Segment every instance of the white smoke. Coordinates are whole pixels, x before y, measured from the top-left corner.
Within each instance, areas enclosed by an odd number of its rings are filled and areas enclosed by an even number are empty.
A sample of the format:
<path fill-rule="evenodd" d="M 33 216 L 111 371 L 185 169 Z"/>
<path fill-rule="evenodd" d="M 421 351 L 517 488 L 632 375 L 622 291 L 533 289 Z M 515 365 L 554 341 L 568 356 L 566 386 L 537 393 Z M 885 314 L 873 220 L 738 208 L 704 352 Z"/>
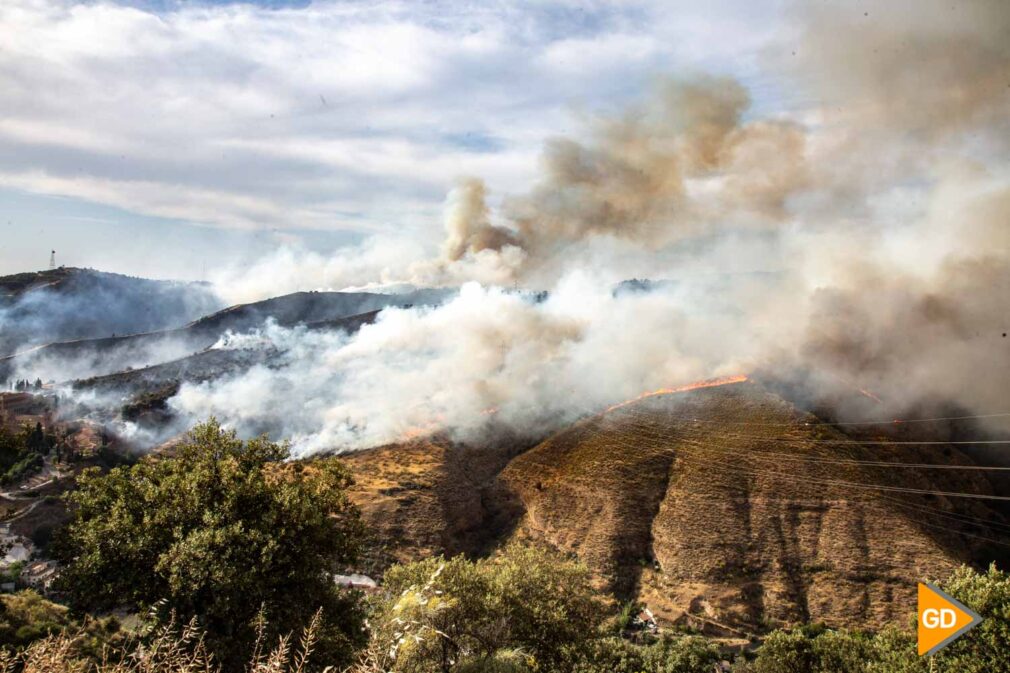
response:
<path fill-rule="evenodd" d="M 683 315 L 685 297 L 675 290 L 614 296 L 611 285 L 580 273 L 565 278 L 545 300 L 470 283 L 451 302 L 436 308 L 386 309 L 375 324 L 363 326 L 355 335 L 272 328 L 251 340 L 265 339 L 287 354 L 279 368 L 258 367 L 228 380 L 184 386 L 171 402 L 176 410 L 192 418 L 211 414 L 234 426 L 291 438 L 297 452 L 361 448 L 446 428 L 457 440 L 476 441 L 492 426 L 504 426 L 532 436 L 641 390 L 712 373 L 730 373 L 744 362 L 724 362 L 707 347 L 708 336 L 691 328 L 702 324 Z M 750 352 L 740 338 L 742 357 Z M 720 318 L 710 315 L 707 324 L 717 324 Z"/>
<path fill-rule="evenodd" d="M 443 244 L 381 239 L 331 257 L 282 253 L 247 272 L 226 274 L 220 280 L 233 297 L 249 298 L 299 289 L 377 284 L 454 285 L 470 280 L 456 299 L 436 308 L 388 309 L 354 335 L 278 329 L 266 330 L 272 346 L 285 353 L 281 363 L 212 383 L 184 386 L 170 404 L 189 419 L 214 414 L 247 432 L 265 431 L 292 439 L 300 453 L 361 448 L 438 430 L 475 443 L 499 426 L 534 436 L 642 391 L 756 369 L 814 373 L 821 385 L 871 389 L 895 409 L 925 399 L 943 399 L 982 413 L 1007 410 L 1010 345 L 1006 297 L 1010 296 L 1010 173 L 1005 162 L 1010 86 L 1010 5 L 981 0 L 951 22 L 945 4 L 929 1 L 865 18 L 856 8 L 833 6 L 812 12 L 799 51 L 813 54 L 799 74 L 815 82 L 825 104 L 792 119 L 756 117 L 743 84 L 719 77 L 669 81 L 618 118 L 597 120 L 583 140 L 553 139 L 545 147 L 543 178 L 525 195 L 511 196 L 494 212 L 480 180 L 464 179 L 447 201 Z M 671 279 L 648 292 L 614 292 L 616 283 L 634 277 Z"/>

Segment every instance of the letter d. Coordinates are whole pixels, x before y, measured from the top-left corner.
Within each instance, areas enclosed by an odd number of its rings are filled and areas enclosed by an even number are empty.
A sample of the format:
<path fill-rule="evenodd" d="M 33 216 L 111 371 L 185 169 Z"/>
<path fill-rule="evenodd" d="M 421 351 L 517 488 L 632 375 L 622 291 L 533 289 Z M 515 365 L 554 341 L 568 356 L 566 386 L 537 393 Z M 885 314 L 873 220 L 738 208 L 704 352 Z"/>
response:
<path fill-rule="evenodd" d="M 953 627 L 956 623 L 957 619 L 956 614 L 953 610 L 944 608 L 940 612 L 940 627 L 945 629 Z"/>

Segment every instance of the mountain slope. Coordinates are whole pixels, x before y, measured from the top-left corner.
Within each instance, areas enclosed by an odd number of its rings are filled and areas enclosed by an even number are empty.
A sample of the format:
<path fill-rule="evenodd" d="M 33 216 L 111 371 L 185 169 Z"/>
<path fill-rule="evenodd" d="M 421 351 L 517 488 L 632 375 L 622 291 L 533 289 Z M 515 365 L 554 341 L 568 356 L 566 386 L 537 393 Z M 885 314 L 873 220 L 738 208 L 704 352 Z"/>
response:
<path fill-rule="evenodd" d="M 71 413 L 64 407 L 64 413 L 88 416 L 107 422 L 119 417 L 133 421 L 142 420 L 157 431 L 159 425 L 169 422 L 173 418 L 165 402 L 177 393 L 182 382 L 201 383 L 240 373 L 256 365 L 276 366 L 285 354 L 276 348 L 264 345 L 258 348 L 210 348 L 179 358 L 140 368 L 121 371 L 74 381 L 71 386 L 75 391 L 91 394 L 68 402 L 76 405 Z M 379 311 L 335 319 L 308 323 L 306 329 L 337 330 L 352 333 L 375 320 Z"/>
<path fill-rule="evenodd" d="M 211 347 L 226 331 L 241 332 L 260 327 L 270 318 L 283 327 L 304 323 L 324 327 L 328 321 L 335 321 L 393 306 L 440 302 L 450 293 L 444 290 L 418 290 L 407 294 L 398 295 L 350 292 L 299 292 L 252 303 L 233 306 L 201 317 L 180 327 L 136 334 L 50 343 L 0 360 L 0 380 L 17 369 L 32 378 L 65 380 L 106 375 L 132 368 L 141 368 L 179 359 Z"/>
<path fill-rule="evenodd" d="M 494 507 L 488 501 L 488 488 L 519 447 L 505 440 L 493 448 L 464 447 L 438 436 L 408 440 L 396 444 L 345 454 L 340 457 L 351 470 L 356 481 L 349 494 L 359 507 L 372 535 L 372 541 L 367 550 L 367 571 L 379 574 L 393 562 L 407 562 L 438 554 L 479 553 L 499 534 L 494 517 Z"/>
<path fill-rule="evenodd" d="M 373 573 L 394 562 L 440 553 L 481 554 L 513 537 L 550 545 L 577 555 L 618 598 L 645 601 L 661 618 L 724 635 L 751 634 L 781 623 L 812 621 L 866 628 L 904 620 L 914 605 L 915 581 L 944 576 L 961 562 L 992 558 L 990 538 L 1000 545 L 1010 542 L 1010 526 L 983 501 L 873 488 L 992 493 L 984 472 L 899 467 L 895 464 L 973 465 L 972 459 L 951 445 L 896 445 L 862 428 L 858 442 L 751 381 L 638 399 L 577 423 L 530 448 L 465 448 L 437 438 L 417 439 L 343 457 L 358 480 L 353 493 L 369 526 L 388 544 L 371 555 Z"/>
<path fill-rule="evenodd" d="M 60 268 L 51 270 L 0 277 L 0 355 L 6 355 L 45 342 L 94 338 L 114 334 L 146 332 L 179 325 L 221 308 L 222 303 L 207 284 L 143 279 L 88 269 Z"/>
<path fill-rule="evenodd" d="M 517 534 L 576 553 L 604 578 L 617 595 L 641 598 L 666 619 L 752 631 L 766 624 L 814 621 L 869 627 L 900 619 L 913 607 L 915 580 L 943 575 L 970 556 L 970 550 L 949 519 L 927 517 L 920 510 L 955 506 L 946 498 L 867 488 L 867 484 L 928 490 L 991 492 L 985 479 L 976 475 L 837 461 L 891 462 L 896 461 L 950 463 L 952 459 L 931 448 L 853 444 L 837 430 L 801 413 L 754 382 L 748 382 L 641 400 L 584 421 L 552 437 L 514 460 L 501 474 L 500 483 L 521 511 Z M 963 454 L 953 460 L 971 462 Z"/>

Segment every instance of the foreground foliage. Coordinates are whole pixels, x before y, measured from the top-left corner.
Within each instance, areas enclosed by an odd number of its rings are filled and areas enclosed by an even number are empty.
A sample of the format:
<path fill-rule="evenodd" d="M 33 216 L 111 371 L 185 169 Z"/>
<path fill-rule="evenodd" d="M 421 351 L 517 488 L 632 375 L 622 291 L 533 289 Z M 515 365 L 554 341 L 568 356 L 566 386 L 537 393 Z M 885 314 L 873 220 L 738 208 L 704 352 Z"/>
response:
<path fill-rule="evenodd" d="M 591 587 L 588 569 L 553 552 L 512 544 L 495 558 L 472 562 L 460 556 L 451 559 L 437 558 L 392 568 L 385 574 L 385 591 L 374 603 L 371 619 L 372 638 L 358 671 L 441 672 L 571 670 L 595 636 L 603 615 L 602 604 Z"/>
<path fill-rule="evenodd" d="M 386 591 L 373 597 L 370 639 L 354 666 L 342 668 L 317 647 L 323 628 L 319 613 L 310 620 L 296 648 L 288 637 L 273 641 L 262 619 L 256 620 L 255 636 L 238 667 L 247 673 L 308 673 L 311 667 L 333 666 L 330 673 L 711 673 L 724 656 L 713 642 L 698 636 L 667 635 L 639 645 L 617 636 L 601 621 L 602 611 L 583 567 L 551 552 L 511 546 L 498 558 L 474 562 L 461 558 L 428 560 L 391 569 Z M 1010 576 L 993 568 L 984 575 L 963 567 L 941 587 L 981 613 L 987 622 L 931 659 L 916 656 L 914 632 L 890 628 L 875 634 L 830 629 L 815 625 L 772 632 L 756 652 L 733 663 L 732 673 L 975 673 L 1010 670 Z M 0 655 L 0 673 L 222 673 L 201 631 L 192 620 L 185 630 L 163 625 L 133 641 L 118 639 L 98 657 L 86 638 L 68 631 L 41 638 L 20 651 L 9 649 Z M 54 619 L 53 607 L 27 597 L 44 621 Z"/>
<path fill-rule="evenodd" d="M 141 641 L 128 643 L 117 649 L 107 649 L 98 657 L 88 651 L 81 635 L 65 633 L 40 640 L 25 649 L 15 652 L 7 650 L 0 652 L 0 673 L 221 673 L 222 669 L 215 661 L 194 621 L 179 630 L 173 621 L 148 633 Z M 292 647 L 290 636 L 282 636 L 271 650 L 265 647 L 265 623 L 260 619 L 251 654 L 242 669 L 246 673 L 307 673 L 321 628 L 320 616 L 317 612 L 304 631 L 297 647 Z"/>
<path fill-rule="evenodd" d="M 33 591 L 28 590 L 15 594 L 0 595 L 0 646 L 10 650 L 21 650 L 36 641 L 54 635 L 61 635 L 67 631 L 75 633 L 79 650 L 94 654 L 111 644 L 118 642 L 120 635 L 119 623 L 113 618 L 94 619 L 88 617 L 82 622 L 73 619 L 68 608 L 45 599 Z"/>
<path fill-rule="evenodd" d="M 206 634 L 205 645 L 227 669 L 238 670 L 256 638 L 253 621 L 261 610 L 286 630 L 305 628 L 320 607 L 323 617 L 317 633 L 319 655 L 336 665 L 347 661 L 362 638 L 359 598 L 336 587 L 332 575 L 356 556 L 362 527 L 344 491 L 350 483 L 349 473 L 336 461 L 318 461 L 310 466 L 282 462 L 288 455 L 287 447 L 262 438 L 244 442 L 212 421 L 196 427 L 172 457 L 149 457 L 130 467 L 117 467 L 104 476 L 91 469 L 78 478 L 78 489 L 68 496 L 75 516 L 54 546 L 66 566 L 59 583 L 77 610 L 105 610 L 120 606 L 144 608 L 155 606 L 184 620 L 196 619 Z"/>
<path fill-rule="evenodd" d="M 575 669 L 575 673 L 710 673 L 721 658 L 718 648 L 711 642 L 701 636 L 664 636 L 655 642 L 642 645 L 634 644 L 619 637 L 603 638 L 594 643 L 592 648 L 586 652 L 583 660 Z"/>
<path fill-rule="evenodd" d="M 986 673 L 997 671 L 1010 671 L 1010 575 L 993 567 L 985 573 L 979 573 L 967 567 L 960 568 L 947 581 L 939 583 L 942 589 L 980 614 L 984 619 L 983 623 L 932 657 L 917 656 L 913 622 L 909 630 L 903 631 L 892 627 L 873 635 L 853 632 L 828 630 L 821 627 L 805 627 L 789 631 L 775 631 L 765 640 L 754 662 L 741 670 L 762 673 Z"/>

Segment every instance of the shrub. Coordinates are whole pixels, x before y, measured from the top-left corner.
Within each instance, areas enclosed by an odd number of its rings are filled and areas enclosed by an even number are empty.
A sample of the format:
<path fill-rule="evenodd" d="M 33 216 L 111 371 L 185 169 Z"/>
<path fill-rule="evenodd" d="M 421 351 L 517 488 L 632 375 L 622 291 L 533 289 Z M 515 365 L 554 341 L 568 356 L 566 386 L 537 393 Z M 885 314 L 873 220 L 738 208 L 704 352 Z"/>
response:
<path fill-rule="evenodd" d="M 714 665 L 720 659 L 719 650 L 702 636 L 666 636 L 646 645 L 635 645 L 621 638 L 607 637 L 596 642 L 582 663 L 576 669 L 576 673 L 711 673 Z"/>
<path fill-rule="evenodd" d="M 22 651 L 0 650 L 0 673 L 222 673 L 222 668 L 215 661 L 204 640 L 204 635 L 192 621 L 184 628 L 178 629 L 173 621 L 120 648 L 107 649 L 98 657 L 88 650 L 83 636 L 66 633 L 46 637 L 36 641 Z M 268 649 L 265 623 L 260 620 L 256 639 L 251 649 L 251 653 L 241 669 L 247 673 L 307 673 L 321 629 L 320 616 L 318 612 L 304 630 L 297 647 L 292 647 L 290 635 L 281 637 L 272 649 Z"/>
<path fill-rule="evenodd" d="M 789 631 L 776 631 L 769 635 L 760 649 L 750 669 L 758 673 L 926 673 L 988 673 L 992 671 L 1010 671 L 1010 575 L 991 567 L 983 574 L 965 566 L 957 570 L 947 581 L 939 583 L 942 589 L 981 615 L 984 622 L 930 658 L 917 656 L 914 632 L 889 627 L 871 637 L 857 632 L 833 631 L 818 627 L 804 627 Z"/>
<path fill-rule="evenodd" d="M 512 544 L 495 558 L 471 562 L 460 556 L 451 559 L 437 558 L 391 568 L 385 575 L 385 592 L 376 599 L 372 618 L 373 638 L 359 669 L 406 672 L 437 671 L 459 671 L 568 670 L 596 636 L 603 610 L 591 587 L 586 568 L 555 553 Z"/>
<path fill-rule="evenodd" d="M 358 594 L 344 592 L 335 585 L 332 575 L 355 557 L 361 535 L 360 521 L 344 490 L 352 482 L 345 468 L 335 460 L 317 461 L 311 464 L 285 463 L 288 448 L 260 438 L 244 442 L 212 421 L 196 427 L 172 457 L 149 457 L 132 466 L 117 467 L 104 476 L 92 469 L 80 474 L 77 490 L 68 496 L 74 516 L 53 547 L 66 565 L 58 584 L 78 610 L 160 606 L 162 614 L 175 613 L 181 620 L 197 619 L 206 632 L 206 645 L 229 670 L 239 666 L 254 639 L 253 620 L 264 608 L 274 623 L 296 629 L 304 627 L 320 607 L 324 618 L 317 630 L 319 654 L 334 665 L 349 662 L 354 646 L 363 639 Z"/>

